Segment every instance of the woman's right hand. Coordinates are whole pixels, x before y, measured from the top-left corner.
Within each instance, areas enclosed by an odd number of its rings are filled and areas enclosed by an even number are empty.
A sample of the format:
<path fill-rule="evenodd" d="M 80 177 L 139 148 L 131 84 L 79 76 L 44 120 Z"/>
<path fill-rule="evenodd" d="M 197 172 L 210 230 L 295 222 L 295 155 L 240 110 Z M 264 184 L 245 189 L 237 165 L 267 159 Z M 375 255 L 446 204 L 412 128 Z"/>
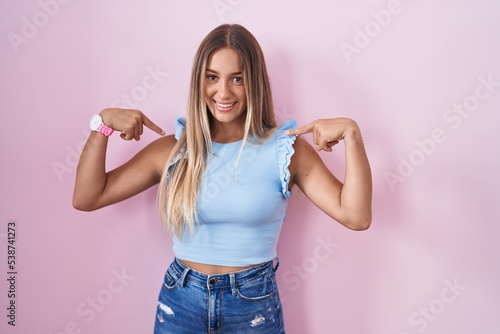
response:
<path fill-rule="evenodd" d="M 164 131 L 150 120 L 140 110 L 113 108 L 109 108 L 101 111 L 103 123 L 121 133 L 120 137 L 126 140 L 139 140 L 145 126 L 162 136 L 146 146 L 127 162 L 112 170 L 106 172 L 106 156 L 108 137 L 98 132 L 92 132 L 81 154 L 76 173 L 75 186 L 73 200 L 73 206 L 80 210 L 91 211 L 123 200 L 141 192 L 159 182 L 171 151 L 176 143 L 174 135 L 164 136 Z"/>
<path fill-rule="evenodd" d="M 154 123 L 139 110 L 132 109 L 112 108 L 106 108 L 99 113 L 103 120 L 102 122 L 116 131 L 121 132 L 120 137 L 125 140 L 130 140 L 134 139 L 138 141 L 143 133 L 144 125 L 160 135 L 165 135 L 165 132 L 158 126 Z"/>

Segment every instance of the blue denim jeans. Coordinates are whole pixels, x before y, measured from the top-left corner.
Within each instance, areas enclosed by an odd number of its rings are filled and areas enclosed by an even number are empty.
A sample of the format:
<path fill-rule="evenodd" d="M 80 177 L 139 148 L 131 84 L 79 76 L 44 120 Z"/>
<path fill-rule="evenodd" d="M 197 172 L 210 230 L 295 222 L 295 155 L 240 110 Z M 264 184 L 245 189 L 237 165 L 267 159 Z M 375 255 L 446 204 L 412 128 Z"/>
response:
<path fill-rule="evenodd" d="M 275 273 L 279 263 L 274 267 L 272 261 L 241 271 L 219 275 L 206 275 L 190 268 L 175 259 L 166 272 L 163 285 L 160 292 L 155 323 L 154 334 L 194 334 L 203 333 L 214 334 L 257 333 L 280 334 L 285 333 L 282 309 L 278 291 Z"/>

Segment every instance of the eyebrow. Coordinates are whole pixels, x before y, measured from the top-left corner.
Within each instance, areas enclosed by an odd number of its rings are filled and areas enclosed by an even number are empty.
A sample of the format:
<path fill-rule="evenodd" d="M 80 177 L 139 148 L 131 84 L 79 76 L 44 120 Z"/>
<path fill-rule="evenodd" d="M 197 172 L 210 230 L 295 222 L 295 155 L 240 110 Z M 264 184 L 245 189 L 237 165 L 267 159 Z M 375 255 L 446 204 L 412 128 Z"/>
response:
<path fill-rule="evenodd" d="M 209 72 L 216 74 L 220 74 L 220 73 L 214 70 L 210 69 L 207 68 L 206 71 Z M 231 75 L 240 75 L 243 73 L 240 71 L 239 72 L 235 72 L 229 74 Z"/>

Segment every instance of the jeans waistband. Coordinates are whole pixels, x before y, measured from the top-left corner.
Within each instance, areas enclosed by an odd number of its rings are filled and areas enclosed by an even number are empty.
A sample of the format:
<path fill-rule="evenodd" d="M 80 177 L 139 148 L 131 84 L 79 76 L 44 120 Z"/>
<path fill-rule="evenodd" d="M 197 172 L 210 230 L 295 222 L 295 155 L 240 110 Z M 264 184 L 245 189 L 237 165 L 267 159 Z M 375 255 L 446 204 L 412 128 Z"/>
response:
<path fill-rule="evenodd" d="M 177 284 L 183 287 L 187 281 L 197 285 L 206 287 L 210 289 L 215 288 L 227 288 L 231 287 L 233 290 L 236 286 L 244 284 L 259 277 L 276 271 L 279 266 L 279 260 L 278 258 L 255 266 L 244 270 L 224 274 L 208 275 L 195 270 L 185 265 L 176 258 L 175 258 L 171 266 L 171 267 L 180 277 Z M 274 265 L 274 261 L 276 261 L 276 265 Z"/>

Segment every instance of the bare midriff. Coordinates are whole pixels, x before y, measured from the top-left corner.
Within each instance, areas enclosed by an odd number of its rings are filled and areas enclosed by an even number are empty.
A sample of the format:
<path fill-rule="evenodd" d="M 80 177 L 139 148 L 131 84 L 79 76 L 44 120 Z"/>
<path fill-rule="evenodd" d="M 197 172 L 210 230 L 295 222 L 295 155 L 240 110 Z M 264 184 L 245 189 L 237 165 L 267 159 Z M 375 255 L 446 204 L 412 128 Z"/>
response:
<path fill-rule="evenodd" d="M 192 269 L 207 275 L 217 275 L 230 273 L 248 269 L 256 265 L 242 266 L 244 267 L 223 266 L 215 265 L 193 262 L 179 259 L 180 262 Z"/>

